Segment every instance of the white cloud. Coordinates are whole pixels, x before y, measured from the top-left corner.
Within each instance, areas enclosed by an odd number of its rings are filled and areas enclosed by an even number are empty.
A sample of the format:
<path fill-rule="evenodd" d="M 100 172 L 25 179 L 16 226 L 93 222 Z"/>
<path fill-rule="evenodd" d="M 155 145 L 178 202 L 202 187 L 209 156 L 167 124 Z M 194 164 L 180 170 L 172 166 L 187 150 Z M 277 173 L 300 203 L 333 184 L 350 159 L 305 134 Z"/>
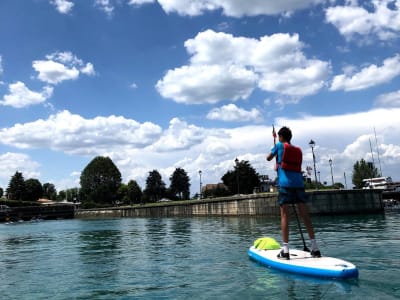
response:
<path fill-rule="evenodd" d="M 94 67 L 92 63 L 87 63 L 85 66 L 80 69 L 81 73 L 85 74 L 86 75 L 95 75 L 95 72 Z"/>
<path fill-rule="evenodd" d="M 336 26 L 340 33 L 348 39 L 353 39 L 356 35 L 361 36 L 368 36 L 372 35 L 376 36 L 381 40 L 388 40 L 398 37 L 400 29 L 400 1 L 380 0 L 371 1 L 375 11 L 371 11 L 370 6 L 368 9 L 351 3 L 349 6 L 339 6 L 326 8 L 326 21 Z"/>
<path fill-rule="evenodd" d="M 377 97 L 376 101 L 375 99 L 375 104 L 376 106 L 385 107 L 400 107 L 400 90 L 397 90 L 397 91 L 389 93 L 383 94 Z"/>
<path fill-rule="evenodd" d="M 164 97 L 170 98 L 179 103 L 216 103 L 223 100 L 233 100 L 246 99 L 257 84 L 262 90 L 299 98 L 316 93 L 323 87 L 328 76 L 331 68 L 329 63 L 315 59 L 307 59 L 301 50 L 304 46 L 299 40 L 299 35 L 275 34 L 257 39 L 242 37 L 235 37 L 229 34 L 207 30 L 199 33 L 196 37 L 185 42 L 185 46 L 190 56 L 190 65 L 171 70 L 157 83 L 157 88 L 160 94 Z"/>
<path fill-rule="evenodd" d="M 224 15 L 235 17 L 263 15 L 267 15 L 286 14 L 295 10 L 306 8 L 319 3 L 325 2 L 325 0 L 306 0 L 302 1 L 294 0 L 267 1 L 263 0 L 232 1 L 230 0 L 193 0 L 189 1 L 185 0 L 158 0 L 158 2 L 166 13 L 176 13 L 185 16 L 196 16 L 204 14 L 204 13 L 221 9 Z M 130 0 L 129 4 L 134 5 L 138 5 L 155 2 L 151 0 Z"/>
<path fill-rule="evenodd" d="M 95 73 L 93 65 L 90 63 L 83 64 L 85 63 L 70 52 L 56 52 L 46 56 L 47 60 L 39 60 L 33 61 L 32 66 L 38 73 L 38 79 L 44 82 L 51 84 L 57 84 L 65 80 L 75 80 L 79 77 L 80 73 L 87 75 L 94 75 Z"/>
<path fill-rule="evenodd" d="M 95 6 L 99 7 L 100 10 L 104 11 L 107 15 L 107 16 L 111 17 L 113 13 L 114 9 L 114 7 L 111 3 L 110 0 L 95 0 Z"/>
<path fill-rule="evenodd" d="M 191 178 L 192 186 L 198 186 L 198 170 L 203 170 L 203 182 L 212 183 L 219 182 L 222 175 L 233 168 L 235 157 L 248 160 L 260 174 L 267 174 L 274 179 L 275 174 L 272 163 L 268 164 L 265 160 L 265 156 L 272 145 L 271 126 L 257 125 L 232 128 L 207 128 L 199 127 L 176 118 L 171 120 L 168 128 L 163 130 L 157 125 L 150 123 L 139 123 L 133 120 L 113 116 L 88 119 L 64 111 L 43 120 L 18 125 L 0 130 L 0 141 L 5 145 L 23 148 L 43 148 L 81 156 L 89 156 L 106 155 L 111 157 L 123 175 L 124 183 L 131 179 L 138 180 L 142 186 L 149 171 L 156 169 L 162 173 L 165 181 L 171 174 L 171 167 L 183 167 Z M 400 179 L 398 168 L 400 161 L 400 146 L 398 140 L 400 133 L 400 107 L 390 109 L 378 109 L 355 114 L 324 116 L 306 116 L 297 119 L 277 118 L 273 122 L 278 130 L 283 125 L 289 126 L 294 134 L 293 143 L 303 148 L 304 158 L 303 166 L 312 165 L 312 156 L 308 142 L 311 138 L 316 141 L 315 150 L 318 170 L 323 181 L 330 181 L 329 157 L 334 161 L 333 168 L 335 180 L 344 182 L 342 173 L 346 172 L 349 186 L 351 187 L 351 173 L 354 162 L 362 158 L 370 160 L 370 152 L 369 139 L 374 140 L 372 129 L 376 128 L 383 173 Z"/>
<path fill-rule="evenodd" d="M 139 123 L 133 120 L 115 116 L 103 117 L 98 117 L 91 119 L 85 119 L 78 115 L 74 115 L 67 111 L 62 111 L 46 119 L 23 124 L 18 124 L 9 128 L 3 128 L 0 132 L 0 139 L 2 143 L 22 149 L 31 148 L 46 148 L 71 154 L 88 155 L 101 155 L 108 152 L 117 151 L 122 147 L 143 148 L 155 142 L 159 137 L 161 133 L 161 129 L 159 126 L 149 122 Z"/>
<path fill-rule="evenodd" d="M 2 75 L 2 74 L 4 70 L 3 71 L 2 61 L 2 57 L 0 54 L 0 75 Z"/>
<path fill-rule="evenodd" d="M 16 108 L 20 108 L 45 102 L 49 98 L 51 97 L 53 92 L 53 88 L 48 86 L 44 87 L 41 92 L 34 92 L 27 88 L 23 82 L 18 81 L 9 85 L 9 94 L 5 95 L 1 101 L 0 100 L 0 105 L 11 106 Z"/>
<path fill-rule="evenodd" d="M 238 107 L 234 104 L 229 104 L 221 107 L 212 109 L 207 115 L 207 118 L 213 120 L 232 121 L 239 122 L 250 121 L 254 121 L 258 122 L 262 120 L 262 116 L 260 111 L 258 109 L 254 108 L 249 111 Z"/>
<path fill-rule="evenodd" d="M 160 138 L 153 146 L 156 151 L 162 151 L 160 152 L 170 151 L 185 150 L 189 149 L 193 146 L 201 143 L 205 137 L 205 133 L 204 129 L 196 126 L 187 124 L 186 122 L 181 120 L 177 118 L 173 118 L 170 122 L 169 129 L 165 130 Z"/>
<path fill-rule="evenodd" d="M 40 174 L 39 170 L 40 164 L 32 160 L 32 159 L 28 154 L 7 152 L 0 155 L 0 163 L 1 167 L 0 170 L 0 182 L 2 185 L 1 187 L 5 190 L 11 178 L 17 171 L 22 173 L 25 179 L 34 178 L 39 178 Z"/>
<path fill-rule="evenodd" d="M 137 5 L 139 6 L 145 4 L 153 3 L 157 0 L 129 0 L 128 3 L 130 5 Z"/>
<path fill-rule="evenodd" d="M 359 90 L 367 88 L 381 84 L 389 81 L 400 74 L 400 55 L 398 54 L 393 57 L 385 59 L 382 66 L 380 67 L 376 65 L 372 64 L 369 66 L 364 68 L 359 72 L 352 75 L 350 74 L 346 74 L 338 75 L 334 77 L 330 88 L 332 90 L 341 90 L 350 91 Z"/>
<path fill-rule="evenodd" d="M 128 86 L 133 89 L 137 89 L 138 87 L 136 83 L 134 82 L 133 82 Z"/>
<path fill-rule="evenodd" d="M 200 66 L 197 65 L 193 66 L 185 66 L 173 70 L 169 70 L 163 79 L 159 80 L 156 85 L 157 89 L 162 96 L 166 98 L 170 98 L 179 103 L 191 104 L 214 103 L 224 100 L 234 100 L 245 99 L 250 95 L 254 88 L 257 77 L 252 71 L 233 65 L 229 66 L 219 65 L 204 65 Z"/>
<path fill-rule="evenodd" d="M 70 1 L 66 0 L 53 0 L 49 2 L 56 7 L 57 11 L 63 14 L 68 14 L 72 9 L 74 5 L 74 3 Z"/>

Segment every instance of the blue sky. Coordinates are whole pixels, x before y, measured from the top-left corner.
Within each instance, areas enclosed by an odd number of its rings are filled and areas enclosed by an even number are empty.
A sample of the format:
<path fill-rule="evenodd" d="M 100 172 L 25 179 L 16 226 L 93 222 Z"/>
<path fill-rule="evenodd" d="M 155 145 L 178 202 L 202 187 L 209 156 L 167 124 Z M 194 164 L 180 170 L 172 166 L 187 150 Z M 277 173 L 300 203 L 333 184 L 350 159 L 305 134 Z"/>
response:
<path fill-rule="evenodd" d="M 302 147 L 304 154 L 303 167 L 312 166 L 312 154 L 308 142 L 314 139 L 317 168 L 322 181 L 331 182 L 329 159 L 333 160 L 332 169 L 335 182 L 345 183 L 344 172 L 350 188 L 353 163 L 362 158 L 374 162 L 384 175 L 400 181 L 400 43 L 400 1 L 377 0 L 373 1 L 297 0 L 268 1 L 258 0 L 235 1 L 215 0 L 3 0 L 0 4 L 0 187 L 6 188 L 11 177 L 17 171 L 22 172 L 25 178 L 37 178 L 43 183 L 52 182 L 58 190 L 79 186 L 80 171 L 97 155 L 109 156 L 121 171 L 124 183 L 134 178 L 143 188 L 149 171 L 157 169 L 166 183 L 176 167 L 184 168 L 191 178 L 192 194 L 198 191 L 200 169 L 203 183 L 217 183 L 225 173 L 233 168 L 235 158 L 247 160 L 261 173 L 274 177 L 273 164 L 266 162 L 265 157 L 272 145 L 271 126 L 289 126 L 293 132 L 293 143 Z"/>

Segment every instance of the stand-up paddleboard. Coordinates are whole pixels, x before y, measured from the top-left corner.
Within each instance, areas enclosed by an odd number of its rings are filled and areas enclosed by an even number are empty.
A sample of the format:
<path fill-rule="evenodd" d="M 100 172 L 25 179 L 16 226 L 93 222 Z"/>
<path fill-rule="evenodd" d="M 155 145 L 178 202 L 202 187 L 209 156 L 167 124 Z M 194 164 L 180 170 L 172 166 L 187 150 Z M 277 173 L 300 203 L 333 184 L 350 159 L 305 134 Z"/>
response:
<path fill-rule="evenodd" d="M 262 264 L 278 270 L 304 275 L 328 278 L 349 278 L 358 277 L 358 268 L 353 264 L 344 260 L 336 258 L 323 256 L 318 258 L 313 258 L 309 252 L 294 249 L 290 249 L 290 260 L 282 259 L 277 257 L 281 250 L 275 245 L 271 247 L 266 246 L 262 247 L 256 245 L 259 238 L 252 247 L 247 251 L 250 258 Z"/>

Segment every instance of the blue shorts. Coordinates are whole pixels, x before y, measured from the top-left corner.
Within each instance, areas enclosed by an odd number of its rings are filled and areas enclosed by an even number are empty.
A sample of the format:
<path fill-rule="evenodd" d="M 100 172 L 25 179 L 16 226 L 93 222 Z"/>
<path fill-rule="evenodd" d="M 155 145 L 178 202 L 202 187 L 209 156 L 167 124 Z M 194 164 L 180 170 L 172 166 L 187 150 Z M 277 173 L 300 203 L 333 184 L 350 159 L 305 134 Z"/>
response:
<path fill-rule="evenodd" d="M 295 203 L 293 204 L 300 203 L 305 203 L 308 199 L 308 197 L 303 187 L 299 188 L 279 187 L 279 189 L 278 202 L 281 207 L 284 204 L 290 204 Z"/>

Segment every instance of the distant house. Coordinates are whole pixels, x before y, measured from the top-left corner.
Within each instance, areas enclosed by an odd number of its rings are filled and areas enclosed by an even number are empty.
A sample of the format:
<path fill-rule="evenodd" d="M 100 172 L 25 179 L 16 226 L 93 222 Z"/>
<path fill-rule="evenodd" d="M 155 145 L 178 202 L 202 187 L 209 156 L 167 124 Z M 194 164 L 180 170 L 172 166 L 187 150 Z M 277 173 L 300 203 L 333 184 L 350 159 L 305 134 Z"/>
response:
<path fill-rule="evenodd" d="M 228 188 L 225 184 L 221 183 L 216 183 L 218 184 L 207 184 L 203 186 L 201 191 L 204 198 L 205 197 L 216 197 L 223 196 L 229 193 L 229 189 Z"/>

